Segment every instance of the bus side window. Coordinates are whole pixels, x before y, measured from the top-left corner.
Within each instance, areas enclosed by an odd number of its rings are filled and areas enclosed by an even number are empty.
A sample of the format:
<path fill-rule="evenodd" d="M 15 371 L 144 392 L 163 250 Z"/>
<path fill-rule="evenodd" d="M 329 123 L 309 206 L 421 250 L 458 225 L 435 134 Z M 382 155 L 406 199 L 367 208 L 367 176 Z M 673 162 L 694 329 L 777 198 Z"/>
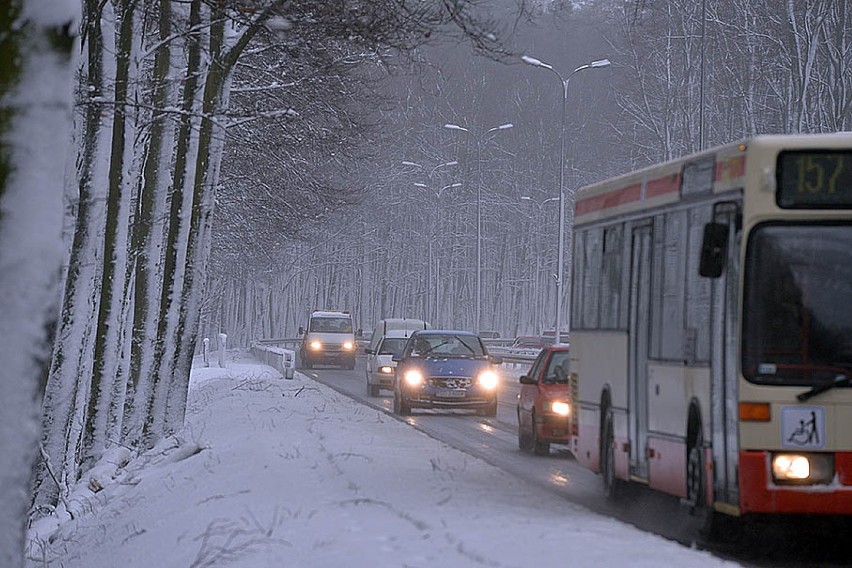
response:
<path fill-rule="evenodd" d="M 723 270 L 727 253 L 728 239 L 728 225 L 720 223 L 711 222 L 705 225 L 701 250 L 701 255 L 699 267 L 699 274 L 704 277 L 713 278 L 719 278 Z"/>

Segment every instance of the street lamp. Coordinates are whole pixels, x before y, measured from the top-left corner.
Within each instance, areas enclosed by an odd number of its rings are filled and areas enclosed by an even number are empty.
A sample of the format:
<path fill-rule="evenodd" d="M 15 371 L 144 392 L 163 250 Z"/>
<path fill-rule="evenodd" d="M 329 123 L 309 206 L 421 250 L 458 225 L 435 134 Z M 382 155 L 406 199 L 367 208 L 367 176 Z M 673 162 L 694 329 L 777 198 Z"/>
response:
<path fill-rule="evenodd" d="M 423 183 L 413 182 L 414 186 L 428 189 L 433 192 L 436 196 L 434 218 L 432 230 L 434 238 L 429 240 L 429 255 L 427 275 L 427 288 L 432 280 L 432 271 L 433 241 L 436 234 L 437 216 L 440 197 L 445 189 L 462 186 L 461 182 L 447 185 L 436 191 L 429 185 Z M 400 163 L 407 166 L 416 167 L 426 171 L 430 184 L 436 172 L 441 168 L 458 165 L 458 162 L 454 160 L 440 163 L 428 170 L 421 163 L 404 160 Z M 435 323 L 437 316 L 439 295 L 438 288 L 437 253 L 435 259 L 436 268 L 435 275 L 435 286 L 434 309 L 427 305 L 427 313 L 435 315 L 431 320 Z M 430 304 L 431 302 L 431 295 L 427 295 Z"/>
<path fill-rule="evenodd" d="M 543 331 L 541 325 L 542 317 L 541 319 L 542 312 L 546 311 L 546 303 L 538 299 L 540 286 L 539 271 L 542 265 L 541 260 L 541 256 L 538 250 L 539 246 L 535 246 L 535 251 L 536 267 L 533 282 L 533 287 L 534 297 L 537 298 L 535 308 L 535 325 L 538 332 Z M 539 215 L 543 217 L 543 209 L 544 205 L 550 202 L 558 201 L 559 197 L 552 197 L 539 202 L 529 196 L 521 196 L 520 200 L 529 202 L 537 206 L 539 210 Z M 558 319 L 555 323 L 558 329 Z M 536 245 L 540 242 L 537 240 Z M 557 275 L 553 274 L 554 278 Z"/>
<path fill-rule="evenodd" d="M 455 183 L 449 184 L 436 191 L 426 184 L 414 182 L 414 186 L 430 190 L 435 196 L 435 202 L 432 226 L 432 237 L 429 241 L 429 281 L 431 282 L 432 257 L 434 256 L 435 265 L 434 302 L 429 311 L 433 325 L 437 325 L 439 306 L 439 282 L 438 255 L 433 253 L 433 244 L 437 239 L 438 214 L 440 203 L 440 198 L 445 190 L 462 186 L 462 183 Z"/>
<path fill-rule="evenodd" d="M 528 196 L 520 196 L 520 200 L 528 201 L 537 205 L 540 210 L 541 211 L 544 204 L 549 203 L 547 202 L 557 201 L 560 197 L 554 197 L 546 199 L 540 202 L 535 201 L 532 197 Z"/>
<path fill-rule="evenodd" d="M 443 167 L 453 166 L 459 163 L 454 160 L 438 164 L 432 168 L 427 175 L 431 179 L 437 170 Z M 418 163 L 410 161 L 404 160 L 401 163 L 405 165 L 419 168 L 424 169 L 424 166 Z"/>
<path fill-rule="evenodd" d="M 578 67 L 565 78 L 550 65 L 530 56 L 525 55 L 520 58 L 524 63 L 550 71 L 558 77 L 562 85 L 562 106 L 560 136 L 560 167 L 559 190 L 559 214 L 557 280 L 556 319 L 555 340 L 557 344 L 561 343 L 560 324 L 562 320 L 563 275 L 565 214 L 564 169 L 566 137 L 565 133 L 566 125 L 568 87 L 570 79 L 577 73 L 584 70 L 608 67 L 612 63 L 607 59 L 596 60 Z M 566 328 L 570 333 L 570 311 L 567 320 Z M 572 212 L 572 225 L 573 223 L 573 210 Z"/>
<path fill-rule="evenodd" d="M 476 287 L 475 308 L 476 312 L 475 323 L 476 327 L 475 332 L 481 331 L 481 235 L 481 202 L 482 182 L 481 159 L 481 146 L 485 137 L 492 132 L 509 129 L 513 127 L 513 123 L 505 123 L 489 129 L 477 136 L 469 129 L 455 124 L 445 124 L 444 127 L 451 130 L 461 131 L 473 137 L 477 144 L 477 169 L 478 173 L 477 194 L 477 238 L 476 261 L 477 265 L 476 278 Z"/>

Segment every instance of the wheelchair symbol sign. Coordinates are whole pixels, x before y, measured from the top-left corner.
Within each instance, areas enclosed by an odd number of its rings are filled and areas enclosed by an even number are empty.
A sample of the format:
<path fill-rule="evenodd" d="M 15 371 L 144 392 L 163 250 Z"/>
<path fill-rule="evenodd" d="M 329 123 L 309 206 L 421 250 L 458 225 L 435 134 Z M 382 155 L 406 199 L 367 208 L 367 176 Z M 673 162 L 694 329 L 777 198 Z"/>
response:
<path fill-rule="evenodd" d="M 782 447 L 786 448 L 807 449 L 819 449 L 825 447 L 825 412 L 823 407 L 782 407 L 781 418 L 781 427 Z"/>

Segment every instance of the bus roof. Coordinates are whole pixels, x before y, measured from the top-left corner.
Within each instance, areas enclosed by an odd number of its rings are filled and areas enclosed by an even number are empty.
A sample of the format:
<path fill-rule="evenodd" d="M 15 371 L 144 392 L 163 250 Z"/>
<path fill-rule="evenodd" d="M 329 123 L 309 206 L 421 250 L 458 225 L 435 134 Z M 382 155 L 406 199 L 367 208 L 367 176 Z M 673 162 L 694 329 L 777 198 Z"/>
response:
<path fill-rule="evenodd" d="M 835 133 L 829 134 L 781 135 L 763 135 L 745 139 L 643 168 L 580 188 L 575 199 L 574 222 L 577 226 L 677 202 L 695 196 L 716 194 L 744 187 L 747 155 L 750 149 L 833 146 L 839 145 L 848 146 L 852 143 L 852 133 Z"/>

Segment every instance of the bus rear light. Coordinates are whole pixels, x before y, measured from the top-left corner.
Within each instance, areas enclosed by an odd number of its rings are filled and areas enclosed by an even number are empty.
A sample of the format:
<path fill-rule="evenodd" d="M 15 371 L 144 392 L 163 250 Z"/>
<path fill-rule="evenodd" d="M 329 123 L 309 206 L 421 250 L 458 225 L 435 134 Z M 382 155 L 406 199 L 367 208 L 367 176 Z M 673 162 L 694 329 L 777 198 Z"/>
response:
<path fill-rule="evenodd" d="M 827 484 L 831 482 L 834 476 L 834 462 L 832 454 L 812 453 L 777 453 L 772 455 L 772 470 L 773 480 L 780 485 L 808 485 Z"/>
<path fill-rule="evenodd" d="M 757 403 L 741 402 L 739 405 L 739 417 L 741 421 L 746 421 L 767 422 L 771 420 L 771 413 L 769 403 Z"/>

